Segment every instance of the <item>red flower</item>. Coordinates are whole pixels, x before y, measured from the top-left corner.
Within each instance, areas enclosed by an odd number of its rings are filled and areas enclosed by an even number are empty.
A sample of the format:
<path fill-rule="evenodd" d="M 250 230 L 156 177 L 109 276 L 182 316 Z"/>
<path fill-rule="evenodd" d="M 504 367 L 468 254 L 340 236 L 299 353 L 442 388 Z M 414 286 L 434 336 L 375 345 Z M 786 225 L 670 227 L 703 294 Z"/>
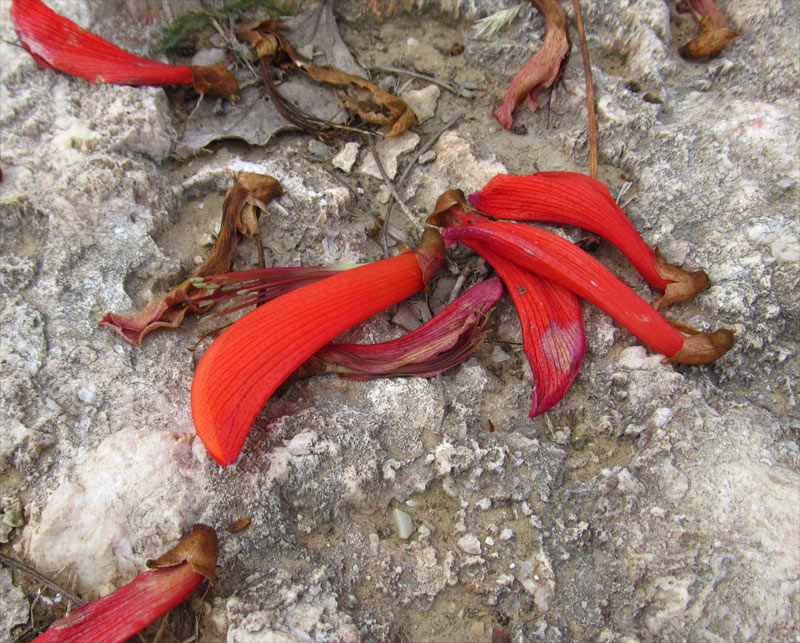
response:
<path fill-rule="evenodd" d="M 198 93 L 208 93 L 224 97 L 233 102 L 237 102 L 241 96 L 237 81 L 226 67 L 221 63 L 211 66 L 180 66 L 164 64 L 134 55 L 81 28 L 68 19 L 56 13 L 39 0 L 13 0 L 10 13 L 16 31 L 22 45 L 42 67 L 60 70 L 96 83 L 107 83 L 138 86 L 143 85 L 192 84 Z"/>
<path fill-rule="evenodd" d="M 281 383 L 320 348 L 351 326 L 424 288 L 444 260 L 444 246 L 438 231 L 428 228 L 416 250 L 349 270 L 292 291 L 259 307 L 233 324 L 214 341 L 199 362 L 192 385 L 191 400 L 193 418 L 198 435 L 218 464 L 229 465 L 238 456 L 253 421 L 264 404 Z"/>

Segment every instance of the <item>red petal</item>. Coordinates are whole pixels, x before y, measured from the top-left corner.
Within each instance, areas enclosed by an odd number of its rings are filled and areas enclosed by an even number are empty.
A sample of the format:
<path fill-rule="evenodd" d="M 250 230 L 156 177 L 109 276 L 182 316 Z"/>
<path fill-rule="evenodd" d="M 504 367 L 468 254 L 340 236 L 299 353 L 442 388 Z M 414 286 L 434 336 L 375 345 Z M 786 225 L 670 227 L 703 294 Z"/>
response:
<path fill-rule="evenodd" d="M 459 240 L 469 243 L 477 240 L 518 265 L 558 283 L 599 307 L 654 349 L 668 356 L 674 356 L 682 349 L 685 337 L 651 306 L 595 259 L 570 242 L 550 232 L 519 223 L 493 222 L 474 226 L 447 228 L 443 236 L 447 244 Z"/>
<path fill-rule="evenodd" d="M 83 643 L 93 641 L 115 643 L 124 641 L 191 596 L 203 580 L 203 574 L 194 571 L 190 563 L 185 562 L 175 567 L 142 573 L 131 582 L 105 597 L 76 609 L 68 616 L 54 622 L 42 635 L 35 639 L 35 643 Z"/>
<path fill-rule="evenodd" d="M 39 63 L 97 83 L 112 83 L 132 85 L 193 84 L 193 73 L 189 66 L 168 65 L 136 56 L 81 28 L 68 19 L 56 13 L 38 0 L 13 0 L 10 13 L 21 43 Z"/>
<path fill-rule="evenodd" d="M 547 172 L 524 176 L 497 175 L 481 190 L 470 195 L 469 200 L 479 210 L 491 216 L 506 219 L 532 221 L 550 221 L 577 226 L 598 234 L 613 243 L 631 262 L 652 287 L 663 292 L 669 282 L 663 279 L 655 269 L 655 252 L 644 242 L 631 222 L 614 201 L 605 185 L 588 176 L 569 172 Z"/>
<path fill-rule="evenodd" d="M 514 302 L 520 319 L 523 336 L 523 347 L 531 369 L 534 383 L 530 416 L 534 417 L 548 411 L 561 401 L 579 372 L 586 346 L 581 306 L 575 294 L 559 285 L 518 266 L 482 243 L 472 242 L 467 244 L 492 265 L 504 282 Z"/>
<path fill-rule="evenodd" d="M 427 228 L 416 250 L 349 270 L 288 293 L 252 311 L 233 324 L 214 341 L 200 360 L 192 384 L 191 397 L 192 415 L 198 435 L 219 464 L 228 465 L 237 458 L 255 417 L 278 386 L 316 351 L 351 326 L 413 294 L 427 285 L 427 280 L 444 260 L 444 246 L 435 228 Z"/>

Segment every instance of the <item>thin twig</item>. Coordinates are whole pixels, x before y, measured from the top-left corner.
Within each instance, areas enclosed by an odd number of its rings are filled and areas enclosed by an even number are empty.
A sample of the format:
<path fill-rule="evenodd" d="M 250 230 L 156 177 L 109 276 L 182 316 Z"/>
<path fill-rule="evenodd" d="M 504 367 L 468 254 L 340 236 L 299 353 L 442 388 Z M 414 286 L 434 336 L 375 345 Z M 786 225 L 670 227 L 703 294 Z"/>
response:
<path fill-rule="evenodd" d="M 370 217 L 371 217 L 377 228 L 383 228 L 383 223 L 378 216 L 373 213 L 356 190 L 352 189 L 349 185 L 328 168 L 324 168 L 325 172 L 335 181 L 350 191 L 355 197 L 361 210 Z M 407 242 L 388 231 L 382 238 L 382 243 L 377 241 L 384 252 L 384 256 L 388 258 L 388 245 L 385 238 L 387 236 L 392 238 L 392 240 L 399 244 L 406 244 Z"/>
<path fill-rule="evenodd" d="M 167 613 L 161 618 L 161 622 L 152 643 L 160 643 L 161 639 L 163 635 L 168 621 L 169 613 Z"/>
<path fill-rule="evenodd" d="M 77 606 L 81 606 L 85 604 L 81 599 L 67 591 L 53 581 L 34 569 L 14 558 L 0 553 L 0 563 L 14 568 L 28 575 L 41 584 L 62 595 Z"/>
<path fill-rule="evenodd" d="M 437 85 L 458 96 L 462 96 L 462 89 L 454 87 L 444 82 L 427 75 L 399 68 L 378 66 L 373 68 L 373 69 L 390 73 L 403 74 L 427 81 Z"/>
<path fill-rule="evenodd" d="M 587 102 L 589 143 L 590 165 L 590 176 L 596 179 L 598 171 L 598 137 L 594 101 L 593 85 L 591 71 L 591 66 L 579 2 L 579 0 L 571 0 L 575 11 L 576 23 L 579 35 L 585 78 Z"/>
<path fill-rule="evenodd" d="M 374 141 L 374 137 L 370 136 L 368 138 L 370 150 L 380 173 L 385 184 L 400 206 L 403 211 L 409 219 L 419 231 L 423 231 L 424 227 L 417 219 L 399 195 L 397 191 L 386 173 L 378 154 L 376 146 Z"/>
<path fill-rule="evenodd" d="M 443 134 L 464 117 L 464 113 L 460 113 L 449 121 L 444 127 L 430 135 L 430 136 L 423 146 L 418 150 L 407 165 L 399 178 L 395 184 L 395 188 L 399 191 L 402 187 L 410 172 L 421 156 L 431 148 Z M 388 227 L 388 221 L 390 217 L 395 200 L 390 200 L 384 218 L 384 225 Z"/>

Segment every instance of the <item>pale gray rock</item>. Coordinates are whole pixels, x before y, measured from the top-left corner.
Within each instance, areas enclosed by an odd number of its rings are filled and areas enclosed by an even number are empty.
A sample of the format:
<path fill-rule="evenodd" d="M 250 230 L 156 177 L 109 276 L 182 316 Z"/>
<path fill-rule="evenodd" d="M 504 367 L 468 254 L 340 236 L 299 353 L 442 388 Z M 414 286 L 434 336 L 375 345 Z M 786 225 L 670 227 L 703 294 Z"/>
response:
<path fill-rule="evenodd" d="M 603 313 L 586 305 L 587 352 L 582 369 L 564 401 L 543 417 L 529 418 L 531 383 L 515 311 L 506 297 L 489 321 L 489 343 L 463 365 L 437 378 L 359 382 L 328 376 L 289 383 L 273 396 L 257 419 L 236 465 L 218 468 L 194 434 L 188 399 L 197 354 L 184 350 L 210 327 L 191 319 L 177 331 L 156 331 L 137 349 L 95 323 L 105 311 L 131 312 L 187 275 L 219 219 L 220 205 L 236 171 L 266 172 L 281 180 L 286 193 L 260 221 L 269 265 L 367 262 L 384 256 L 364 208 L 381 215 L 372 176 L 336 174 L 307 159 L 308 137 L 262 133 L 266 148 L 216 142 L 211 153 L 177 163 L 170 156 L 187 136 L 162 89 L 96 85 L 39 67 L 16 46 L 5 0 L 0 3 L 0 359 L 0 496 L 19 497 L 26 524 L 9 529 L 8 540 L 34 567 L 93 596 L 124 583 L 198 520 L 218 528 L 220 556 L 215 586 L 180 609 L 199 613 L 203 641 L 434 640 L 445 630 L 461 641 L 485 641 L 500 621 L 515 641 L 796 640 L 800 608 L 800 462 L 798 264 L 800 253 L 796 23 L 800 21 L 797 4 L 730 0 L 719 4 L 742 35 L 709 61 L 686 62 L 676 52 L 692 20 L 661 1 L 582 3 L 593 65 L 600 133 L 600 176 L 616 195 L 629 184 L 621 203 L 644 237 L 677 264 L 708 270 L 714 285 L 694 300 L 667 311 L 671 317 L 698 328 L 732 327 L 738 336 L 735 350 L 710 367 L 668 365 Z M 477 88 L 472 100 L 441 91 L 434 116 L 406 137 L 424 139 L 459 112 L 468 115 L 434 144 L 435 160 L 413 169 L 401 194 L 415 213 L 428 212 L 444 189 L 477 190 L 497 173 L 587 169 L 587 137 L 582 66 L 576 42 L 561 90 L 534 115 L 525 107 L 514 114 L 519 134 L 505 132 L 491 116 L 511 79 L 543 39 L 543 21 L 536 11 L 526 12 L 487 44 L 464 38 L 470 21 L 514 4 L 497 0 L 406 0 L 407 19 L 371 23 L 362 2 L 342 2 L 344 40 L 366 68 L 403 66 Z M 158 36 L 140 27 L 138 10 L 183 10 L 185 3 L 135 3 L 52 2 L 54 8 L 124 45 Z M 450 294 L 457 276 L 444 271 L 428 302 L 423 294 L 345 334 L 342 341 L 381 342 L 404 332 L 390 320 L 401 309 L 409 321 Z M 648 299 L 653 294 L 615 250 L 592 242 L 592 253 Z M 3 604 L 24 623 L 28 602 L 2 574 Z M 486 273 L 463 247 L 449 249 L 459 270 L 473 261 L 466 286 Z M 395 532 L 389 513 L 399 505 L 417 529 L 404 540 Z M 255 266 L 255 248 L 242 242 L 234 260 L 239 269 Z M 395 210 L 391 229 L 413 244 L 415 229 Z M 223 527 L 247 516 L 249 529 L 229 535 Z M 474 537 L 480 555 L 458 548 L 467 533 Z M 450 44 L 464 41 L 465 53 L 451 57 Z M 205 98 L 194 117 L 215 106 Z M 251 119 L 240 128 L 259 136 Z M 252 105 L 264 94 L 252 86 Z"/>
<path fill-rule="evenodd" d="M 23 625 L 29 620 L 29 602 L 22 590 L 15 586 L 10 572 L 4 568 L 0 568 L 0 604 L 4 607 L 0 612 L 0 639 L 9 641 L 13 640 L 12 631 L 17 625 Z"/>

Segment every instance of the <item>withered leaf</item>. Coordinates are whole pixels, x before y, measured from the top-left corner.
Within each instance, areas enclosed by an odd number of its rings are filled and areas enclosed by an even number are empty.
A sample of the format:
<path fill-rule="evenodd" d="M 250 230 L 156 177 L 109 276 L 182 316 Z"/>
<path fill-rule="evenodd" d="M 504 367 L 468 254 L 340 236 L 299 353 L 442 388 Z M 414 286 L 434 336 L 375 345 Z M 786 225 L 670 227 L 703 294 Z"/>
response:
<path fill-rule="evenodd" d="M 243 518 L 232 522 L 227 528 L 228 533 L 238 533 L 246 529 L 251 523 L 251 518 Z"/>
<path fill-rule="evenodd" d="M 246 25 L 237 30 L 236 34 L 239 39 L 251 45 L 259 56 L 263 79 L 270 98 L 280 113 L 288 120 L 302 129 L 321 137 L 327 136 L 330 129 L 342 129 L 337 124 L 314 117 L 291 103 L 277 90 L 268 68 L 274 64 L 299 69 L 317 82 L 333 86 L 342 105 L 349 111 L 358 115 L 367 122 L 391 127 L 388 136 L 398 136 L 417 122 L 417 116 L 405 101 L 390 94 L 367 80 L 346 72 L 317 66 L 301 57 L 294 49 L 287 38 L 277 31 L 278 26 L 275 20 L 270 19 Z"/>
<path fill-rule="evenodd" d="M 218 552 L 218 540 L 215 530 L 211 527 L 201 524 L 196 524 L 189 535 L 180 540 L 174 547 L 160 557 L 146 561 L 147 567 L 153 569 L 172 567 L 188 562 L 194 571 L 204 576 L 213 584 Z"/>
<path fill-rule="evenodd" d="M 197 312 L 201 309 L 194 305 L 185 305 L 186 301 L 206 292 L 195 285 L 195 278 L 223 273 L 229 270 L 239 235 L 252 236 L 258 233 L 257 214 L 268 202 L 282 194 L 281 184 L 271 176 L 248 173 L 241 173 L 234 177 L 234 186 L 228 193 L 224 202 L 220 231 L 213 249 L 202 266 L 188 278 L 165 295 L 150 302 L 140 312 L 127 316 L 107 312 L 98 323 L 99 326 L 108 326 L 118 333 L 131 344 L 141 346 L 144 336 L 151 331 L 160 327 L 176 328 L 181 324 L 187 312 Z"/>
<path fill-rule="evenodd" d="M 684 58 L 691 59 L 704 58 L 720 51 L 732 40 L 742 34 L 729 28 L 728 20 L 715 4 L 715 0 L 687 0 L 690 10 L 695 18 L 699 21 L 699 33 L 695 38 L 681 47 L 679 51 Z"/>

